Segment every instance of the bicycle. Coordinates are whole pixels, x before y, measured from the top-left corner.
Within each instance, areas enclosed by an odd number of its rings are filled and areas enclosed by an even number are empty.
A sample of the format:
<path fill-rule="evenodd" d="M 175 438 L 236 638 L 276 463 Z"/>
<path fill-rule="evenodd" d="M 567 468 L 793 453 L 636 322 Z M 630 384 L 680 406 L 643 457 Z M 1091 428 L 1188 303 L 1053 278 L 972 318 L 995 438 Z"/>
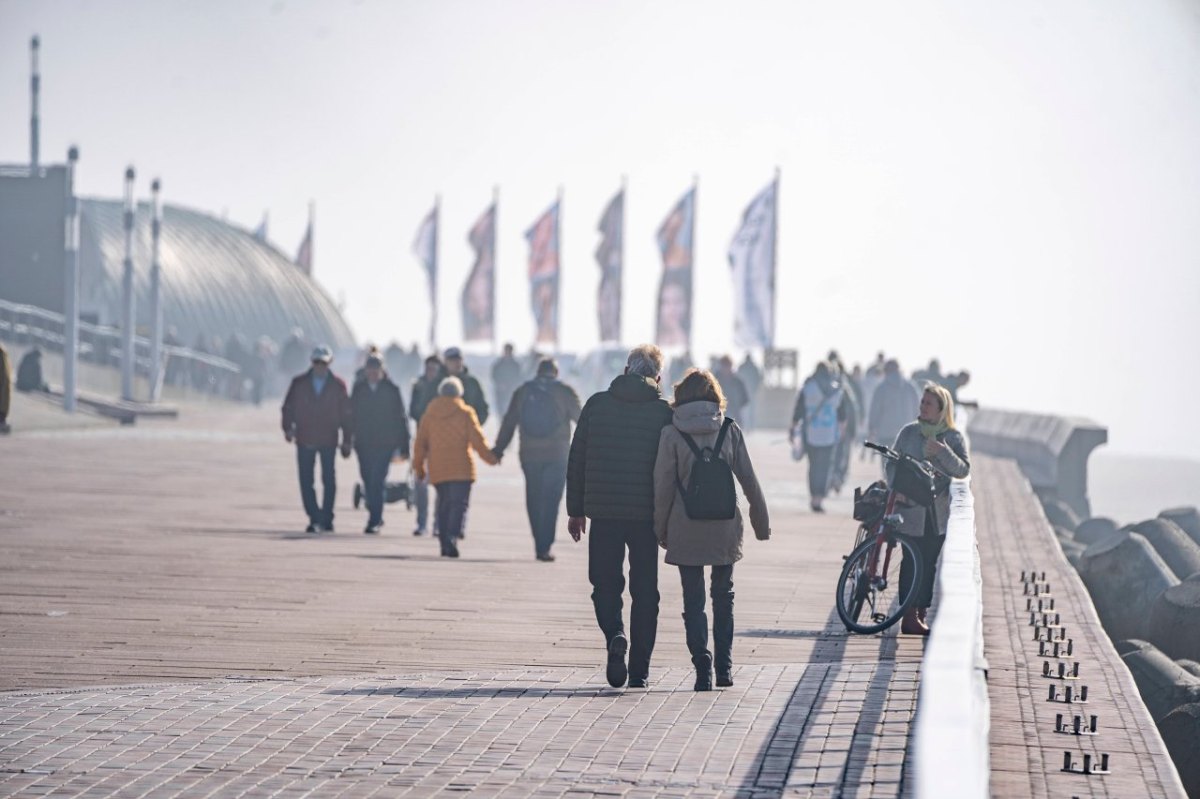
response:
<path fill-rule="evenodd" d="M 937 492 L 934 472 L 921 461 L 882 445 L 867 441 L 863 444 L 895 464 L 893 480 L 885 488 L 877 483 L 864 493 L 856 489 L 855 519 L 861 522 L 852 552 L 846 557 L 839 578 L 835 608 L 848 631 L 861 634 L 876 634 L 896 623 L 915 602 L 925 565 L 921 553 L 906 535 L 900 532 L 905 517 L 896 510 L 901 498 L 929 509 Z M 900 569 L 905 558 L 910 563 L 911 577 L 907 586 L 901 586 Z"/>

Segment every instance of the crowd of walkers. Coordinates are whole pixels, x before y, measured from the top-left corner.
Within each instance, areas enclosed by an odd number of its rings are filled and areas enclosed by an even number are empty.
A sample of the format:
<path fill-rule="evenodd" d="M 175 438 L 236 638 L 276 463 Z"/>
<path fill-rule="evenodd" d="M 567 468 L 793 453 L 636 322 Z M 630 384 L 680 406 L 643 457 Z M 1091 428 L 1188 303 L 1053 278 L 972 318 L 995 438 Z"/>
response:
<path fill-rule="evenodd" d="M 736 369 L 732 357 L 716 358 L 710 371 L 685 364 L 664 397 L 664 356 L 656 346 L 644 345 L 630 351 L 624 372 L 583 404 L 575 390 L 560 380 L 558 362 L 538 355 L 531 373 L 508 345 L 492 366 L 493 399 L 502 420 L 493 446 L 482 429 L 491 411 L 482 386 L 455 347 L 403 368 L 413 377 L 407 407 L 389 355 L 371 347 L 349 386 L 331 371 L 332 352 L 322 346 L 310 350 L 307 369 L 293 378 L 281 408 L 284 437 L 296 446 L 301 495 L 311 532 L 333 531 L 336 455 L 357 454 L 368 516 L 365 534 L 377 534 L 382 526 L 389 467 L 396 460 L 411 460 L 411 491 L 417 514 L 414 536 L 434 532 L 444 557 L 459 558 L 478 460 L 498 465 L 516 437 L 526 488 L 526 507 L 537 561 L 551 562 L 560 505 L 565 491 L 569 533 L 576 543 L 588 536 L 589 577 L 596 620 L 606 642 L 608 682 L 614 686 L 647 687 L 657 628 L 659 548 L 680 574 L 686 640 L 696 672 L 695 690 L 733 685 L 733 566 L 742 556 L 744 524 L 739 485 L 752 531 L 760 541 L 771 538 L 769 512 L 746 443 L 744 420 L 762 383 L 762 372 L 749 357 Z M 825 495 L 841 488 L 847 476 L 855 439 L 861 432 L 931 464 L 945 483 L 968 475 L 969 461 L 963 438 L 954 427 L 954 397 L 969 375 L 942 375 L 936 361 L 909 380 L 882 353 L 869 368 L 848 370 L 834 352 L 814 369 L 797 394 L 791 436 L 796 457 L 808 457 L 811 510 L 822 513 Z M 949 506 L 944 497 L 925 511 L 921 547 L 927 564 L 916 604 L 901 628 L 905 633 L 922 635 Z M 627 560 L 630 603 L 628 633 L 623 612 Z M 318 505 L 314 482 L 317 461 L 321 466 L 323 497 Z M 712 602 L 711 649 L 705 587 Z M 437 495 L 430 514 L 430 485 Z M 417 432 L 410 442 L 409 416 Z"/>

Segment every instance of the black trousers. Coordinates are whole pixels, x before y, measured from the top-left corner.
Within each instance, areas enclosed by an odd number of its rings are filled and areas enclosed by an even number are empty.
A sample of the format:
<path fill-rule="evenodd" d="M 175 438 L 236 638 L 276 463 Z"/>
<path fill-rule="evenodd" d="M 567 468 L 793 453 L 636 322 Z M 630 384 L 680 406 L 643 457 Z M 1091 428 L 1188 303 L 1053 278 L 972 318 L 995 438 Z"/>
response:
<path fill-rule="evenodd" d="M 560 506 L 565 486 L 567 466 L 565 461 L 522 463 L 526 486 L 526 506 L 537 555 L 548 554 L 555 540 L 555 530 Z"/>
<path fill-rule="evenodd" d="M 713 639 L 715 651 L 713 663 L 717 672 L 728 672 L 732 670 L 733 615 L 734 595 L 732 578 L 733 564 L 711 566 L 710 594 L 713 607 Z M 699 665 L 699 661 L 710 653 L 708 649 L 708 621 L 705 611 L 704 566 L 680 566 L 679 570 L 683 591 L 683 616 L 687 644 L 693 663 Z"/>
<path fill-rule="evenodd" d="M 647 677 L 655 642 L 660 597 L 657 584 L 658 546 L 651 521 L 637 521 L 593 519 L 589 536 L 589 579 L 593 588 L 592 596 L 597 622 L 605 636 L 606 646 L 617 634 L 625 631 L 623 619 L 624 566 L 626 549 L 629 557 L 629 584 L 631 600 L 630 626 L 629 673 L 631 679 Z"/>
<path fill-rule="evenodd" d="M 436 484 L 436 524 L 443 554 L 457 551 L 457 540 L 463 537 L 463 533 L 472 485 L 471 481 L 448 481 Z"/>
<path fill-rule="evenodd" d="M 309 447 L 297 445 L 297 454 L 300 490 L 305 511 L 313 525 L 332 527 L 336 491 L 336 481 L 335 468 L 337 447 Z M 315 462 L 320 457 L 323 492 L 323 501 L 321 506 L 317 505 L 316 494 L 314 486 L 315 472 Z"/>
<path fill-rule="evenodd" d="M 922 579 L 916 587 L 917 596 L 914 607 L 927 609 L 932 603 L 936 579 L 937 565 L 946 536 L 940 534 L 935 512 L 932 508 L 926 508 L 923 536 L 910 538 L 913 545 L 922 554 L 923 568 Z M 913 579 L 911 562 L 905 557 L 901 562 L 900 581 L 901 596 L 907 595 Z"/>
<path fill-rule="evenodd" d="M 828 492 L 829 483 L 834 453 L 834 446 L 806 446 L 806 452 L 809 462 L 808 482 L 810 497 L 814 501 L 823 498 Z"/>
<path fill-rule="evenodd" d="M 357 454 L 364 492 L 365 502 L 369 515 L 368 524 L 381 523 L 382 521 L 386 480 L 390 465 L 393 450 L 385 449 L 358 449 Z"/>

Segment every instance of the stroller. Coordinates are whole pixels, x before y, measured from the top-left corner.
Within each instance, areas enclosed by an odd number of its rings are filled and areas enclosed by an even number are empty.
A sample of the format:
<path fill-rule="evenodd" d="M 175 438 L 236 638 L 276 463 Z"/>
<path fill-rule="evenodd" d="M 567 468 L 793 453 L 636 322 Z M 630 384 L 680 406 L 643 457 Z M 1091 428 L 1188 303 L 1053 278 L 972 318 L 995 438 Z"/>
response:
<path fill-rule="evenodd" d="M 410 464 L 404 481 L 389 481 L 385 484 L 384 497 L 384 502 L 388 504 L 403 502 L 406 509 L 411 510 L 413 505 L 415 492 L 413 471 Z M 356 482 L 353 489 L 353 507 L 357 510 L 365 500 L 365 492 L 361 483 Z M 393 464 L 400 461 L 393 460 Z"/>

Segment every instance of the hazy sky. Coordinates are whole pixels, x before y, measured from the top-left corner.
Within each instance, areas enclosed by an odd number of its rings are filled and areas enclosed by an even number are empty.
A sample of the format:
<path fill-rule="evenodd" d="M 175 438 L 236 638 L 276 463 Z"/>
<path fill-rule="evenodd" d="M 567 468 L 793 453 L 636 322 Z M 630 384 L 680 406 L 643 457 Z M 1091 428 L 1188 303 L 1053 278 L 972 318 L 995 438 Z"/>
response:
<path fill-rule="evenodd" d="M 911 368 L 939 355 L 946 367 L 973 371 L 972 395 L 991 405 L 1089 416 L 1109 426 L 1114 449 L 1200 456 L 1200 426 L 1192 412 L 1200 359 L 1200 4 L 1178 0 L 1010 0 L 1006 2 L 275 2 L 0 1 L 0 161 L 23 161 L 28 154 L 27 41 L 36 31 L 43 41 L 43 159 L 59 159 L 72 141 L 82 146 L 80 185 L 85 194 L 119 196 L 122 169 L 132 161 L 144 176 L 161 175 L 168 201 L 210 211 L 250 228 L 269 210 L 272 240 L 291 255 L 301 239 L 309 198 L 317 203 L 315 271 L 363 340 L 422 340 L 429 321 L 424 279 L 409 245 L 437 193 L 443 197 L 441 343 L 451 343 L 459 331 L 458 294 L 471 260 L 465 234 L 499 185 L 500 335 L 526 348 L 534 332 L 527 297 L 525 230 L 563 188 L 564 349 L 595 346 L 596 224 L 604 205 L 628 175 L 625 334 L 628 342 L 650 338 L 659 264 L 652 234 L 675 201 L 698 174 L 696 354 L 725 350 L 733 339 L 726 249 L 744 205 L 782 169 L 778 344 L 799 347 L 806 369 L 832 346 L 854 361 L 885 349 Z"/>

